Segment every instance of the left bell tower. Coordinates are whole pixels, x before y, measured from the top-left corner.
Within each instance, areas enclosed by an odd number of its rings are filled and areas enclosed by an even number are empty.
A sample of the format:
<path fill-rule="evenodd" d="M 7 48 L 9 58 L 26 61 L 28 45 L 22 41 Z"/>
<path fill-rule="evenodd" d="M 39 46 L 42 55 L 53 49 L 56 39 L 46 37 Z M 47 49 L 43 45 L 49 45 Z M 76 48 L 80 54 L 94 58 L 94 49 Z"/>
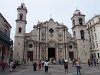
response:
<path fill-rule="evenodd" d="M 21 61 L 24 59 L 24 50 L 25 52 L 24 48 L 25 49 L 24 47 L 25 43 L 24 45 L 25 39 L 25 34 L 27 21 L 26 20 L 27 8 L 26 8 L 24 3 L 20 3 L 22 4 L 17 8 L 17 14 L 16 25 L 16 29 L 14 41 L 14 51 L 13 55 L 14 53 L 13 57 L 14 55 L 14 60 Z"/>

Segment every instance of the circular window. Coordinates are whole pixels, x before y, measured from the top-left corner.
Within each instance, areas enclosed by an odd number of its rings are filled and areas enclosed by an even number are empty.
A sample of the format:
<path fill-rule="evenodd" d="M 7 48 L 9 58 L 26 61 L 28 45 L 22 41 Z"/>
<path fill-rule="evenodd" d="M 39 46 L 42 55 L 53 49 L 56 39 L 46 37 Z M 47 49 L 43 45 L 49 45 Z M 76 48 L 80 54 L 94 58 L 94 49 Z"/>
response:
<path fill-rule="evenodd" d="M 18 42 L 18 44 L 19 46 L 20 42 Z"/>
<path fill-rule="evenodd" d="M 29 44 L 29 48 L 32 48 L 34 46 L 31 44 Z"/>
<path fill-rule="evenodd" d="M 70 45 L 69 48 L 72 49 L 72 45 Z"/>

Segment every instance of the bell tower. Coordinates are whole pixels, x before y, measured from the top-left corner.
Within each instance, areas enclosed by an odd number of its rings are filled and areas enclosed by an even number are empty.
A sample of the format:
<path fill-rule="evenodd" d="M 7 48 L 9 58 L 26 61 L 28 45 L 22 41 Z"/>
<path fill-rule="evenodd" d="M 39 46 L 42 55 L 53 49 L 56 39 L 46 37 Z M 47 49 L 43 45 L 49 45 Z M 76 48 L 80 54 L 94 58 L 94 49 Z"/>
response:
<path fill-rule="evenodd" d="M 16 26 L 15 38 L 14 43 L 14 60 L 22 61 L 24 58 L 24 49 L 25 35 L 26 27 L 27 21 L 26 20 L 27 8 L 26 8 L 24 3 L 20 3 L 22 4 L 17 8 L 17 13 Z"/>
<path fill-rule="evenodd" d="M 80 12 L 81 11 L 77 9 L 76 11 L 75 9 L 75 11 L 72 18 L 71 17 L 72 23 L 72 28 L 73 36 L 76 40 L 77 46 L 77 51 L 76 49 L 77 53 L 77 59 L 79 59 L 83 62 L 85 63 L 85 61 L 86 63 L 89 58 L 89 49 L 90 51 L 89 47 L 90 49 L 89 44 L 89 40 L 88 33 L 86 29 L 85 19 L 85 15 L 84 15 Z"/>

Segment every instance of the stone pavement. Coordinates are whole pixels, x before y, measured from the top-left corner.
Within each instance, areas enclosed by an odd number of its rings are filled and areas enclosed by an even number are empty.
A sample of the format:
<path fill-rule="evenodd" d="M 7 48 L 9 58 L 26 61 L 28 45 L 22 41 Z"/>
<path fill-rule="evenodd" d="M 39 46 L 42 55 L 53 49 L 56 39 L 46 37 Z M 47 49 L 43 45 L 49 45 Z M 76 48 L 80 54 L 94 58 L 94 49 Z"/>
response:
<path fill-rule="evenodd" d="M 41 70 L 33 71 L 33 67 L 31 66 L 25 66 L 23 66 L 27 68 L 22 69 L 24 68 L 21 69 L 20 67 L 19 69 L 17 68 L 15 72 L 10 73 L 10 72 L 5 73 L 1 73 L 1 72 L 0 70 L 0 75 L 45 75 L 44 69 L 43 67 Z M 46 75 L 78 75 L 76 73 L 76 69 L 74 66 L 73 68 L 71 64 L 69 64 L 69 73 L 68 74 L 64 74 L 64 70 L 63 65 L 49 65 L 49 71 Z M 82 67 L 81 72 L 82 74 L 80 75 L 100 75 L 100 66 L 96 67 L 88 67 L 88 65 L 86 64 L 81 64 Z"/>
<path fill-rule="evenodd" d="M 9 67 L 6 67 L 4 72 L 3 73 L 2 69 L 0 65 L 0 75 L 4 75 L 13 74 L 17 72 L 21 72 L 19 71 L 23 70 L 27 68 L 27 65 L 26 67 L 24 66 L 19 66 L 21 67 L 17 66 L 15 71 L 14 72 L 10 72 Z"/>

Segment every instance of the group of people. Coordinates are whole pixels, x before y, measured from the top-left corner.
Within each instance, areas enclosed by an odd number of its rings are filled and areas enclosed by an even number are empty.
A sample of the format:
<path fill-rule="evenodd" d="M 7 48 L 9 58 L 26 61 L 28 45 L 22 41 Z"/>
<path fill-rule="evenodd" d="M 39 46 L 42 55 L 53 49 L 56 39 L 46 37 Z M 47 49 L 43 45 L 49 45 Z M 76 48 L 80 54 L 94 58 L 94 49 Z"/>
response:
<path fill-rule="evenodd" d="M 45 68 L 45 73 L 48 73 L 48 66 L 49 64 L 47 60 L 45 61 L 41 61 L 41 59 L 38 63 L 35 61 L 33 61 L 33 71 L 36 71 L 37 69 L 37 65 L 39 70 L 42 68 L 40 67 L 43 67 Z"/>
<path fill-rule="evenodd" d="M 9 67 L 10 65 L 10 72 L 14 71 L 16 68 L 16 61 L 11 61 Z"/>
<path fill-rule="evenodd" d="M 41 60 L 38 62 L 34 61 L 33 64 L 33 71 L 36 71 L 38 66 L 38 69 L 42 69 L 40 68 L 43 67 L 45 68 L 45 73 L 48 73 L 48 68 L 49 64 L 47 60 L 45 61 L 41 61 Z M 75 67 L 76 65 L 77 75 L 80 74 L 81 74 L 80 69 L 81 69 L 80 62 L 77 60 L 75 60 L 74 63 Z M 68 59 L 67 61 L 65 58 L 64 63 L 65 74 L 68 73 Z M 56 61 L 54 59 L 54 65 Z"/>
<path fill-rule="evenodd" d="M 43 68 L 44 63 L 45 62 L 40 60 L 38 63 L 35 61 L 33 61 L 33 70 L 36 71 L 37 69 L 37 65 L 39 70 L 40 69 L 41 69 L 42 66 Z"/>
<path fill-rule="evenodd" d="M 82 73 L 80 72 L 81 66 L 79 60 L 73 60 L 73 64 L 72 62 L 73 66 L 76 66 L 77 74 L 77 75 Z M 65 60 L 64 63 L 65 75 L 67 71 L 68 74 L 68 60 Z"/>
<path fill-rule="evenodd" d="M 48 69 L 49 63 L 47 60 L 43 61 L 45 60 L 40 61 L 42 60 L 37 61 L 39 62 L 33 61 L 33 71 L 36 71 L 38 66 L 39 71 L 43 66 L 45 70 L 45 73 L 48 73 Z M 80 62 L 79 60 L 74 60 L 76 59 L 72 60 L 72 66 L 75 66 L 77 71 L 77 75 L 82 73 L 80 71 L 81 67 Z M 16 61 L 10 61 L 9 64 L 10 69 L 9 67 L 10 71 L 10 72 L 14 71 L 17 65 L 15 64 L 17 64 Z M 98 58 L 97 60 L 95 59 L 90 60 L 92 59 L 88 59 L 88 64 L 90 68 L 91 64 L 93 67 L 93 65 L 96 66 L 100 63 L 98 63 Z M 68 73 L 68 61 L 66 58 L 63 63 L 64 64 L 65 74 Z M 5 71 L 5 67 L 7 66 L 7 63 L 4 61 L 2 61 L 2 70 Z M 54 59 L 52 63 L 55 65 L 56 61 Z"/>
<path fill-rule="evenodd" d="M 11 61 L 8 63 L 4 60 L 2 60 L 1 64 L 3 72 L 4 72 L 6 67 L 9 66 L 9 68 L 10 72 L 14 71 L 16 67 L 16 62 Z"/>
<path fill-rule="evenodd" d="M 95 65 L 93 66 L 98 66 L 99 62 L 98 59 L 88 59 L 88 63 L 89 67 Z"/>

